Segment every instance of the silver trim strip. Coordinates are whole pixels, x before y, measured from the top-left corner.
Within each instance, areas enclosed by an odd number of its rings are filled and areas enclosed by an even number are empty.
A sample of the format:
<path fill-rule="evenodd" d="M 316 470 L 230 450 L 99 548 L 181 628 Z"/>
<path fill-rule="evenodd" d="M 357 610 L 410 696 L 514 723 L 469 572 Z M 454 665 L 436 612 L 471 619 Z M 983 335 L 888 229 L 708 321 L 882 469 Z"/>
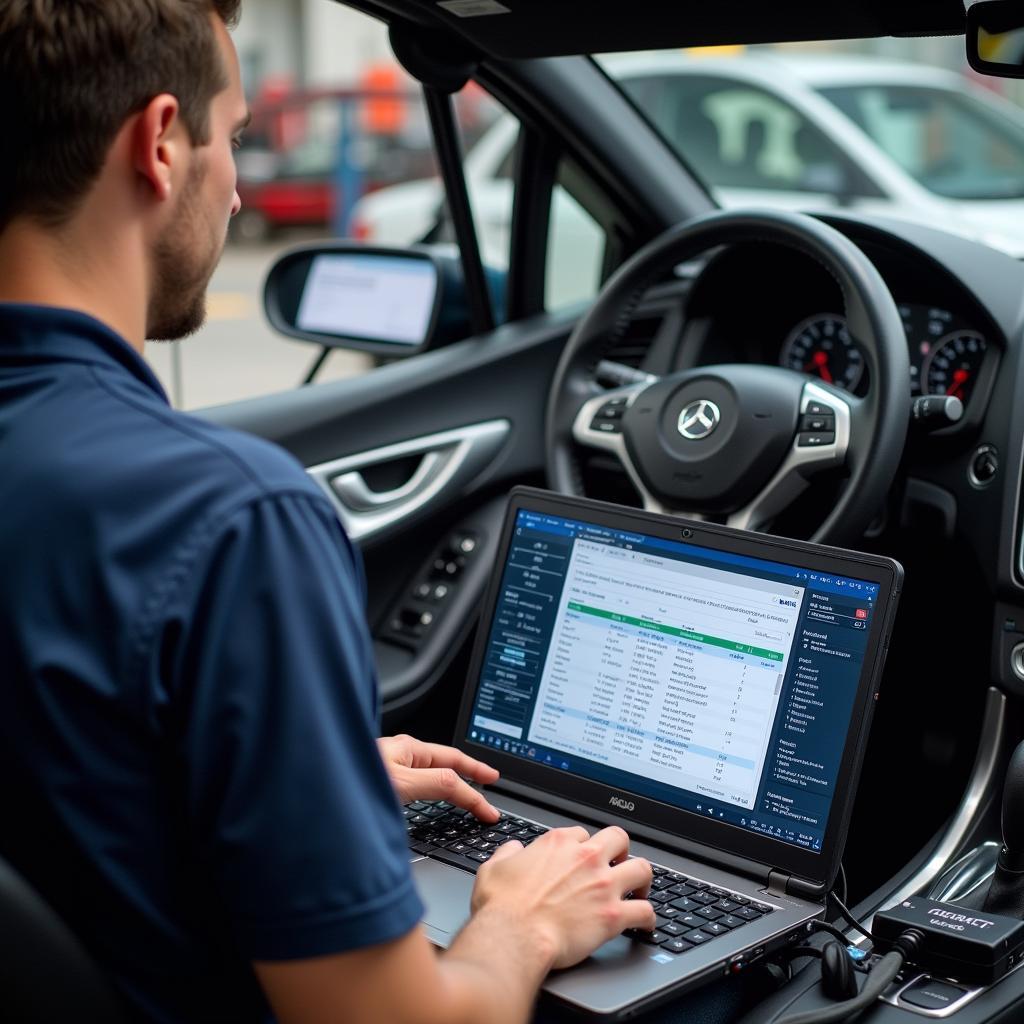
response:
<path fill-rule="evenodd" d="M 361 540 L 375 536 L 396 526 L 413 514 L 438 501 L 443 493 L 461 489 L 486 468 L 502 446 L 510 431 L 510 421 L 502 419 L 462 427 L 347 456 L 311 467 L 306 470 L 330 499 L 350 539 Z M 391 492 L 372 492 L 359 471 L 394 460 L 421 455 L 422 461 L 408 482 Z"/>
<path fill-rule="evenodd" d="M 810 381 L 804 385 L 800 406 L 801 419 L 812 401 L 831 409 L 835 417 L 835 439 L 832 444 L 815 447 L 799 447 L 799 431 L 786 458 L 773 477 L 749 504 L 728 517 L 727 525 L 740 529 L 757 530 L 778 514 L 808 486 L 808 475 L 823 469 L 841 465 L 845 460 L 849 445 L 851 429 L 851 414 L 850 405 L 832 393 Z"/>
<path fill-rule="evenodd" d="M 985 797 L 998 782 L 996 777 L 1005 740 L 1008 734 L 1007 716 L 1008 698 L 995 687 L 989 687 L 977 756 L 966 788 L 958 809 L 929 860 L 897 890 L 872 912 L 872 920 L 874 913 L 891 908 L 909 897 L 925 891 L 948 866 L 952 859 L 965 842 L 978 821 Z M 865 938 L 850 930 L 847 935 L 852 944 L 859 945 Z"/>

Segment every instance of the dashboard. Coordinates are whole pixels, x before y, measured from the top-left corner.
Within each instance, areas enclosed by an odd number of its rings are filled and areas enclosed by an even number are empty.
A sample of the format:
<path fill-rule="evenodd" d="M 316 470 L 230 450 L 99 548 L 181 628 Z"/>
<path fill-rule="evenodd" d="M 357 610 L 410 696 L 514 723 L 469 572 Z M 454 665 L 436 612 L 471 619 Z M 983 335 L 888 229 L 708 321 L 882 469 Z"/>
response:
<path fill-rule="evenodd" d="M 805 373 L 861 397 L 871 389 L 869 362 L 862 344 L 852 333 L 843 314 L 844 302 L 838 284 L 817 262 L 801 252 L 765 243 L 751 243 L 726 249 L 707 262 L 695 282 L 687 304 L 686 322 L 675 369 L 729 362 L 753 362 L 778 365 Z M 910 367 L 908 398 L 923 395 L 953 396 L 961 400 L 974 421 L 987 403 L 1006 341 L 987 308 L 957 279 L 892 247 L 860 243 L 885 280 L 896 301 L 906 337 Z"/>

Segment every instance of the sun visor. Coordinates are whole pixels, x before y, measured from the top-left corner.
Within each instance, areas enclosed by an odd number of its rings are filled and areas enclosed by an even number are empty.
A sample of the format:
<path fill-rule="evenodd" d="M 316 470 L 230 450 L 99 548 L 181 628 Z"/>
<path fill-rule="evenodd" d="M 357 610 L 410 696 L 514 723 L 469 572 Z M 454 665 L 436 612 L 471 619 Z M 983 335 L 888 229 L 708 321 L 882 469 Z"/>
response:
<path fill-rule="evenodd" d="M 965 15 L 963 0 L 874 0 L 870 2 L 824 3 L 819 0 L 792 0 L 776 3 L 759 0 L 713 0 L 700 3 L 674 0 L 461 0 L 417 0 L 420 16 L 426 8 L 480 50 L 498 58 L 523 58 L 695 46 L 889 36 L 947 35 L 964 33 Z"/>

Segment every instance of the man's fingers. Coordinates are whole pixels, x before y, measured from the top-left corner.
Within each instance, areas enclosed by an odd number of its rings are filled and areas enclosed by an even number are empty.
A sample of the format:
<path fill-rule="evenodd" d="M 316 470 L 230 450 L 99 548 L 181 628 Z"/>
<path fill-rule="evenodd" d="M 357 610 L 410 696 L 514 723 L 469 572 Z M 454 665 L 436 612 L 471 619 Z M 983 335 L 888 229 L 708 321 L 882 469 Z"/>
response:
<path fill-rule="evenodd" d="M 616 826 L 611 826 L 601 830 L 590 838 L 590 843 L 599 847 L 606 855 L 605 859 L 608 864 L 616 863 L 624 859 L 628 853 L 629 845 L 629 838 L 624 830 Z"/>
<path fill-rule="evenodd" d="M 507 840 L 497 847 L 487 863 L 491 864 L 496 863 L 524 849 L 522 843 L 517 840 Z"/>
<path fill-rule="evenodd" d="M 500 812 L 489 803 L 482 793 L 474 789 L 451 768 L 417 769 L 403 769 L 407 790 L 414 793 L 416 799 L 425 799 L 444 800 L 469 811 L 480 820 L 487 822 L 496 822 L 500 816 Z"/>
<path fill-rule="evenodd" d="M 645 899 L 649 891 L 652 878 L 652 870 L 649 862 L 641 858 L 630 858 L 616 865 L 612 869 L 621 893 L 633 892 L 638 899 Z"/>
<path fill-rule="evenodd" d="M 656 923 L 655 911 L 651 903 L 645 900 L 627 900 L 622 903 L 622 918 L 621 929 L 636 928 L 648 931 L 654 930 Z"/>
<path fill-rule="evenodd" d="M 435 768 L 451 768 L 462 776 L 483 784 L 493 783 L 499 776 L 499 772 L 492 767 L 452 747 L 438 744 L 415 741 L 414 752 L 414 767 Z"/>

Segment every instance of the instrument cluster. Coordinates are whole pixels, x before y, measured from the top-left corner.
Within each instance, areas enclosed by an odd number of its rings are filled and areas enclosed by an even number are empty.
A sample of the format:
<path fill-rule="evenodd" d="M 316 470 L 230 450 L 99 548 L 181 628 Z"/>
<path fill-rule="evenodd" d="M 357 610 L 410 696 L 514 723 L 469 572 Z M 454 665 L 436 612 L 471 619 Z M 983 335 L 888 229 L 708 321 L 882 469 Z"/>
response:
<path fill-rule="evenodd" d="M 988 348 L 986 338 L 961 317 L 947 310 L 932 306 L 906 303 L 898 306 L 906 335 L 910 360 L 910 389 L 913 396 L 926 394 L 954 396 L 967 404 L 979 376 Z M 779 365 L 819 377 L 824 381 L 855 394 L 865 394 L 868 385 L 864 350 L 850 332 L 843 316 L 828 311 L 805 318 L 789 331 L 779 352 Z"/>

